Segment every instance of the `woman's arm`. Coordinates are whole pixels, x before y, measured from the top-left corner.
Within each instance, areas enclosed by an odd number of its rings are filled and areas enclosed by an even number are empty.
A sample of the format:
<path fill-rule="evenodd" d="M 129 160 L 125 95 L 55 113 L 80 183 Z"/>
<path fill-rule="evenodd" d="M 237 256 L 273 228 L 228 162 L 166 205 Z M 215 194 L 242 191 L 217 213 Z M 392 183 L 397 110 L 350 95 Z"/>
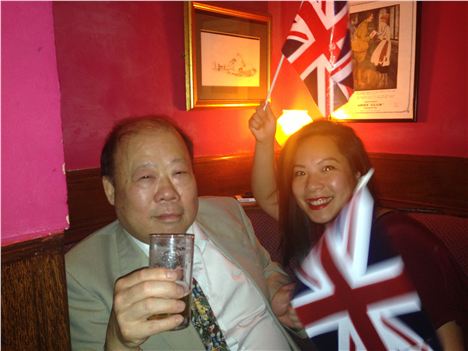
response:
<path fill-rule="evenodd" d="M 457 351 L 464 351 L 464 345 L 463 334 L 461 329 L 455 321 L 451 321 L 446 323 L 437 329 L 437 334 L 441 344 L 444 350 Z"/>
<path fill-rule="evenodd" d="M 278 220 L 279 216 L 278 205 L 278 191 L 276 179 L 274 145 L 275 141 L 274 139 L 276 128 L 276 119 L 269 105 L 267 105 L 265 111 L 263 105 L 257 108 L 256 113 L 249 119 L 249 127 L 256 140 L 254 158 L 252 172 L 252 190 L 258 204 L 264 211 L 272 217 Z"/>

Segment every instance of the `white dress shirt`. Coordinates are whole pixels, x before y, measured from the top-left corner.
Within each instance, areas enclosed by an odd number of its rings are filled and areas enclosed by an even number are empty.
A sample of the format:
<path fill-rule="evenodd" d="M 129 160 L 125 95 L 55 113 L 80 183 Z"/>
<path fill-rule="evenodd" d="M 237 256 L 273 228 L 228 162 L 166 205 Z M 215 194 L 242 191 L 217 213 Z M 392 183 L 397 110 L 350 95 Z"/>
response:
<path fill-rule="evenodd" d="M 230 350 L 234 351 L 253 350 L 290 350 L 288 343 L 275 323 L 264 302 L 261 294 L 249 278 L 217 248 L 204 232 L 200 225 L 195 222 L 186 232 L 195 234 L 195 241 L 193 275 L 207 297 L 219 325 L 223 332 Z M 150 246 L 132 237 L 147 256 Z"/>

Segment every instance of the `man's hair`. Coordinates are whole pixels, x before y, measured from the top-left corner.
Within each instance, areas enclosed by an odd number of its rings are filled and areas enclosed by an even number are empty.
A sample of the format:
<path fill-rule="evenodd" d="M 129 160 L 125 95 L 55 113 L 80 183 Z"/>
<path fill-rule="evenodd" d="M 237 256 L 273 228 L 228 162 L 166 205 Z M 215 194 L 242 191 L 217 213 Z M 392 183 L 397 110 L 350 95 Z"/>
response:
<path fill-rule="evenodd" d="M 106 177 L 113 181 L 115 173 L 115 157 L 119 144 L 124 137 L 133 134 L 137 134 L 145 130 L 155 129 L 164 130 L 172 130 L 181 136 L 186 146 L 192 161 L 194 156 L 193 145 L 192 141 L 184 131 L 166 117 L 162 116 L 149 115 L 149 116 L 136 117 L 124 119 L 120 121 L 116 124 L 108 135 L 104 144 L 101 154 L 100 162 L 101 170 L 101 176 Z"/>
<path fill-rule="evenodd" d="M 289 138 L 280 153 L 278 181 L 279 194 L 280 226 L 283 234 L 282 245 L 285 263 L 292 259 L 301 260 L 319 238 L 323 230 L 323 226 L 312 222 L 297 204 L 291 189 L 293 174 L 293 162 L 298 148 L 303 141 L 311 137 L 320 136 L 328 137 L 335 142 L 341 154 L 347 159 L 353 175 L 358 173 L 362 176 L 370 170 L 371 164 L 368 155 L 362 142 L 353 129 L 343 124 L 326 120 L 319 120 L 305 126 Z M 372 183 L 368 185 L 372 191 Z"/>

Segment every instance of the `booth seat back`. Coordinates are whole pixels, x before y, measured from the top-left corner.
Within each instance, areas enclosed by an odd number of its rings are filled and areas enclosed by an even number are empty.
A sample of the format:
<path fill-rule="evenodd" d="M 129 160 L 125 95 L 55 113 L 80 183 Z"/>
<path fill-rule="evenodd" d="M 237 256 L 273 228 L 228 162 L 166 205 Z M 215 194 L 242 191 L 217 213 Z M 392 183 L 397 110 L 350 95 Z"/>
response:
<path fill-rule="evenodd" d="M 259 241 L 270 254 L 272 260 L 278 262 L 282 262 L 282 256 L 280 250 L 280 239 L 279 226 L 277 221 L 264 212 L 261 208 L 254 206 L 244 207 L 246 213 L 251 221 L 253 227 L 256 235 Z"/>
<path fill-rule="evenodd" d="M 433 234 L 439 244 L 446 247 L 455 270 L 461 284 L 458 287 L 462 290 L 455 296 L 464 296 L 468 291 L 468 218 L 454 216 L 429 213 L 413 212 L 407 212 L 408 216 L 412 217 L 427 227 Z M 268 215 L 258 207 L 251 206 L 243 207 L 252 223 L 254 229 L 259 241 L 269 252 L 273 260 L 278 262 L 282 262 L 281 254 L 279 250 L 280 244 L 280 236 L 278 222 Z M 292 335 L 298 345 L 304 350 L 314 349 L 309 339 L 301 339 Z M 458 307 L 462 311 L 468 311 L 468 302 L 461 300 Z M 468 339 L 468 334 L 463 336 Z M 468 347 L 468 341 L 464 344 Z M 466 334 L 466 330 L 462 331 Z"/>
<path fill-rule="evenodd" d="M 468 275 L 468 218 L 448 215 L 414 212 L 408 212 L 407 214 L 427 227 L 445 246 L 448 250 L 453 261 L 466 278 Z M 267 214 L 261 209 L 255 206 L 248 206 L 244 208 L 251 221 L 256 234 L 260 242 L 269 252 L 273 260 L 278 262 L 282 262 L 282 258 L 280 250 L 280 236 L 278 222 Z"/>
<path fill-rule="evenodd" d="M 443 243 L 450 253 L 453 259 L 453 260 L 463 273 L 466 279 L 468 279 L 468 218 L 447 215 L 426 213 L 410 212 L 409 216 L 417 220 L 424 225 Z"/>

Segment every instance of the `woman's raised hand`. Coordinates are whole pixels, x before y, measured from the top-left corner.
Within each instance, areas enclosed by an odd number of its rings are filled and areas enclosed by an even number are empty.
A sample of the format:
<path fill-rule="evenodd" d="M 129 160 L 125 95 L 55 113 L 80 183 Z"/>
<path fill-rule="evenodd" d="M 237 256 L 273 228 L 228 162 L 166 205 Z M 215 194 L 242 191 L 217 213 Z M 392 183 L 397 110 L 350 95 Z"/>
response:
<path fill-rule="evenodd" d="M 249 121 L 249 128 L 251 132 L 259 143 L 270 142 L 274 141 L 274 138 L 276 130 L 276 119 L 269 104 L 267 104 L 265 109 L 263 104 L 258 106 L 255 113 L 252 116 Z"/>

